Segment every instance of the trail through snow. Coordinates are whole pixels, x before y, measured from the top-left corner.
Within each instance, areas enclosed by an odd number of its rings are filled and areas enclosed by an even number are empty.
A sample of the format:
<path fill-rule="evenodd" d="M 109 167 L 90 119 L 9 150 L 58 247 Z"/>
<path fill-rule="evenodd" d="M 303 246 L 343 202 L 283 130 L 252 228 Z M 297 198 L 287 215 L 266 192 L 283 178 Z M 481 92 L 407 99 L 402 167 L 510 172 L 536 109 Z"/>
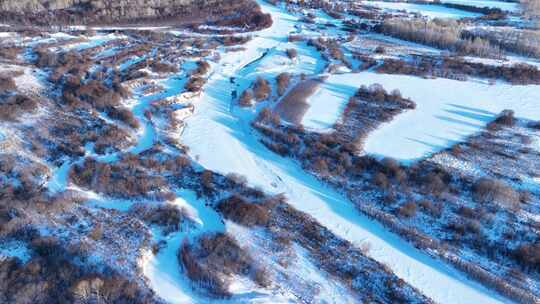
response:
<path fill-rule="evenodd" d="M 264 10 L 272 14 L 274 22 L 272 27 L 262 31 L 251 41 L 245 45 L 246 51 L 225 54 L 220 65 L 210 79 L 196 107 L 194 115 L 187 120 L 187 126 L 181 140 L 190 148 L 190 154 L 197 159 L 204 167 L 224 174 L 234 172 L 246 176 L 250 183 L 272 193 L 285 193 L 291 205 L 310 215 L 337 235 L 356 244 L 367 242 L 372 246 L 368 255 L 389 266 L 397 275 L 416 288 L 439 303 L 494 303 L 507 301 L 440 261 L 434 259 L 388 231 L 379 224 L 360 214 L 346 198 L 325 186 L 312 176 L 306 173 L 293 161 L 278 156 L 264 147 L 257 139 L 249 124 L 253 114 L 231 106 L 231 94 L 238 82 L 245 82 L 243 67 L 248 63 L 260 57 L 264 52 L 285 42 L 288 33 L 293 32 L 295 18 L 261 1 L 260 3 Z M 231 82 L 231 77 L 237 81 Z"/>

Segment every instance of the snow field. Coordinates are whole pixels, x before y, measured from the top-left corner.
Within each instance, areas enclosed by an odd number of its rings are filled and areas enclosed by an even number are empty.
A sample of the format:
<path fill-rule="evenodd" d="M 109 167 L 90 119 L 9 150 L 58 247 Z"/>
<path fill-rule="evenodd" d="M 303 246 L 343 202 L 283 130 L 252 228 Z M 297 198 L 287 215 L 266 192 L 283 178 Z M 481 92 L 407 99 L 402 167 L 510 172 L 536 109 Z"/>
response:
<path fill-rule="evenodd" d="M 197 300 L 198 296 L 193 291 L 189 280 L 181 271 L 178 263 L 177 252 L 181 244 L 184 239 L 191 239 L 200 234 L 206 232 L 217 232 L 225 229 L 221 222 L 220 217 L 211 207 L 205 206 L 204 201 L 198 200 L 194 192 L 185 190 L 181 190 L 176 193 L 178 198 L 172 204 L 185 209 L 193 220 L 197 224 L 194 230 L 190 229 L 186 232 L 181 231 L 173 233 L 168 236 L 164 236 L 158 229 L 154 229 L 153 234 L 155 241 L 166 240 L 166 245 L 155 255 L 151 252 L 147 252 L 144 259 L 141 262 L 141 267 L 145 276 L 148 280 L 151 288 L 163 299 L 169 303 L 174 304 L 201 303 L 202 302 Z"/>
<path fill-rule="evenodd" d="M 182 137 L 183 143 L 190 147 L 190 155 L 195 158 L 206 168 L 225 174 L 232 172 L 246 176 L 250 184 L 261 187 L 266 191 L 273 193 L 284 193 L 293 207 L 312 216 L 338 236 L 357 244 L 369 243 L 371 247 L 369 255 L 380 262 L 387 264 L 395 274 L 437 302 L 444 303 L 495 303 L 503 301 L 492 292 L 472 281 L 445 264 L 419 251 L 403 240 L 385 230 L 382 226 L 358 213 L 349 201 L 339 194 L 323 185 L 314 177 L 306 173 L 293 161 L 278 156 L 267 149 L 259 142 L 249 124 L 253 114 L 234 109 L 230 94 L 235 86 L 228 79 L 244 74 L 242 67 L 261 56 L 265 50 L 277 45 L 286 39 L 284 36 L 291 31 L 291 17 L 278 9 L 261 1 L 262 8 L 273 15 L 274 24 L 271 28 L 264 30 L 254 39 L 245 45 L 246 51 L 241 54 L 224 54 L 222 61 L 224 67 L 217 70 L 210 79 L 196 107 L 194 115 L 187 120 L 187 126 Z"/>
<path fill-rule="evenodd" d="M 402 10 L 413 13 L 417 13 L 430 18 L 447 18 L 458 19 L 468 17 L 472 18 L 481 16 L 481 14 L 469 12 L 457 9 L 447 8 L 443 6 L 427 4 L 420 4 L 401 2 L 370 1 L 364 2 L 365 3 L 382 9 L 391 10 Z"/>

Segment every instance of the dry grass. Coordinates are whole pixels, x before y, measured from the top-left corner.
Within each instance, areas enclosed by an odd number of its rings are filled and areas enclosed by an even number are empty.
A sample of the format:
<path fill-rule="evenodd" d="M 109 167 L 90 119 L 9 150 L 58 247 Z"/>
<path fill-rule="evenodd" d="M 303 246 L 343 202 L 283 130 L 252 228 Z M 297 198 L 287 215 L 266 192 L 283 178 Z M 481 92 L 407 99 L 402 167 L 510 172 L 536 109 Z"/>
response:
<path fill-rule="evenodd" d="M 309 104 L 307 102 L 307 98 L 314 94 L 318 87 L 323 83 L 324 79 L 322 78 L 317 78 L 315 79 L 308 79 L 298 84 L 283 97 L 275 109 L 282 119 L 291 123 L 298 124 L 301 122 L 303 117 L 309 108 Z"/>

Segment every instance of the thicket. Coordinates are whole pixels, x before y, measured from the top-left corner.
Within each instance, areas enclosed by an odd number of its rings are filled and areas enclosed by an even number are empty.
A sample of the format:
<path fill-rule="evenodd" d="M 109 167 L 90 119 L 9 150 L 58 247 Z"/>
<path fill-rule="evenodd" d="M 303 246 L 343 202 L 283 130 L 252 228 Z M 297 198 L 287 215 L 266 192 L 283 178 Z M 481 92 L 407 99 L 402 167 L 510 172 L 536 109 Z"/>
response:
<path fill-rule="evenodd" d="M 12 77 L 5 75 L 0 75 L 0 95 L 5 93 L 9 91 L 13 91 L 17 88 L 15 83 Z"/>
<path fill-rule="evenodd" d="M 279 96 L 282 96 L 284 94 L 288 87 L 290 82 L 290 78 L 291 78 L 289 73 L 283 72 L 284 73 L 280 73 L 276 78 L 277 88 L 277 92 Z"/>
<path fill-rule="evenodd" d="M 376 28 L 379 32 L 402 39 L 424 44 L 442 49 L 446 49 L 464 55 L 472 55 L 486 57 L 502 57 L 502 52 L 498 47 L 493 45 L 487 40 L 478 37 L 469 39 L 462 36 L 462 26 L 455 21 L 443 20 L 436 19 L 427 21 L 425 20 L 419 20 L 397 19 L 386 19 L 380 26 Z"/>
<path fill-rule="evenodd" d="M 128 156 L 113 164 L 99 162 L 91 158 L 87 158 L 83 163 L 73 166 L 69 173 L 69 177 L 70 181 L 84 188 L 108 195 L 112 197 L 125 198 L 138 198 L 162 199 L 166 197 L 167 182 L 163 176 L 151 173 L 147 170 L 155 167 L 158 168 L 159 163 L 150 162 L 146 163 L 140 161 L 136 155 Z"/>
<path fill-rule="evenodd" d="M 406 61 L 399 59 L 386 59 L 383 64 L 378 67 L 377 71 L 381 73 L 394 74 L 400 74 L 420 76 L 433 76 L 459 80 L 465 80 L 467 76 L 484 78 L 489 79 L 501 79 L 514 84 L 540 84 L 540 69 L 534 66 L 520 63 L 511 65 L 492 65 L 475 62 L 470 62 L 459 58 L 451 57 L 446 57 L 441 60 L 430 58 L 420 57 L 410 61 Z"/>
<path fill-rule="evenodd" d="M 178 259 L 190 280 L 194 282 L 197 287 L 202 287 L 208 292 L 210 296 L 218 298 L 229 298 L 231 295 L 229 291 L 230 277 L 237 275 L 253 278 L 256 283 L 266 288 L 269 283 L 268 279 L 264 273 L 264 269 L 258 266 L 250 255 L 238 245 L 235 239 L 224 233 L 202 235 L 195 244 L 191 244 L 185 239 L 178 252 Z"/>
<path fill-rule="evenodd" d="M 34 99 L 24 95 L 17 94 L 8 97 L 3 100 L 0 99 L 0 120 L 4 120 L 13 121 L 18 119 L 23 114 L 35 111 L 37 108 L 38 103 Z"/>

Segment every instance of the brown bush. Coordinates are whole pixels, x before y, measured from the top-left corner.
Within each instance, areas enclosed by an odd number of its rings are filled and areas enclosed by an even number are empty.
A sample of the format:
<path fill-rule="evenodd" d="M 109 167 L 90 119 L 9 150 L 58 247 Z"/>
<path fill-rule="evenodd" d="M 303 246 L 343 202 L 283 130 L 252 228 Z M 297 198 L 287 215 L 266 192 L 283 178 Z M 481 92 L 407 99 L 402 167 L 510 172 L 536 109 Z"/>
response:
<path fill-rule="evenodd" d="M 197 92 L 201 91 L 202 88 L 206 82 L 207 81 L 203 78 L 196 76 L 191 76 L 185 86 L 186 90 L 190 92 Z"/>
<path fill-rule="evenodd" d="M 404 204 L 399 207 L 397 211 L 400 216 L 409 218 L 415 216 L 416 214 L 417 207 L 416 203 L 411 201 L 411 202 L 404 203 Z"/>
<path fill-rule="evenodd" d="M 381 46 L 377 46 L 374 51 L 377 54 L 385 54 L 386 52 L 386 51 L 385 47 Z"/>
<path fill-rule="evenodd" d="M 106 112 L 109 117 L 113 119 L 118 120 L 135 129 L 138 129 L 140 125 L 138 120 L 137 119 L 130 110 L 124 108 L 112 107 L 108 107 Z"/>
<path fill-rule="evenodd" d="M 290 74 L 285 72 L 284 73 L 280 73 L 276 78 L 277 86 L 277 92 L 279 96 L 282 96 L 285 92 L 289 85 L 290 81 Z"/>
<path fill-rule="evenodd" d="M 207 194 L 211 194 L 215 189 L 214 188 L 214 174 L 212 171 L 208 170 L 204 170 L 201 174 L 200 177 L 203 188 Z"/>
<path fill-rule="evenodd" d="M 251 89 L 246 89 L 241 95 L 239 101 L 239 105 L 243 107 L 249 107 L 253 105 L 252 100 L 253 102 L 253 93 Z"/>
<path fill-rule="evenodd" d="M 438 174 L 433 172 L 431 172 L 422 178 L 422 189 L 427 193 L 432 195 L 437 196 L 443 193 L 447 189 L 447 185 L 443 178 Z"/>
<path fill-rule="evenodd" d="M 290 48 L 292 49 L 287 49 L 286 52 L 287 55 L 291 60 L 296 58 L 298 54 L 297 55 L 297 51 L 298 50 Z"/>
<path fill-rule="evenodd" d="M 381 73 L 398 74 L 421 76 L 433 75 L 433 76 L 459 80 L 466 80 L 466 76 L 480 77 L 488 79 L 502 79 L 513 84 L 536 84 L 540 83 L 540 69 L 534 66 L 525 64 L 520 64 L 496 66 L 485 64 L 478 62 L 470 62 L 458 57 L 446 57 L 441 60 L 434 58 L 421 57 L 412 62 L 408 62 L 403 60 L 389 59 L 385 60 L 383 64 L 378 67 L 377 71 Z"/>
<path fill-rule="evenodd" d="M 207 61 L 201 60 L 197 62 L 197 68 L 193 71 L 193 75 L 203 75 L 207 74 L 210 69 L 210 65 Z"/>
<path fill-rule="evenodd" d="M 179 231 L 182 223 L 187 220 L 188 216 L 186 214 L 184 210 L 180 209 L 176 206 L 169 204 L 164 204 L 157 206 L 150 206 L 147 204 L 137 204 L 132 207 L 130 211 L 136 216 L 140 218 L 146 222 L 152 225 L 156 225 L 162 228 L 165 233 L 169 233 Z"/>
<path fill-rule="evenodd" d="M 94 148 L 96 153 L 102 155 L 112 151 L 117 151 L 126 143 L 126 139 L 131 136 L 123 129 L 115 125 L 107 124 L 100 131 L 96 136 L 97 137 L 94 144 Z"/>
<path fill-rule="evenodd" d="M 474 200 L 481 203 L 488 204 L 492 203 L 505 205 L 506 206 L 512 208 L 519 204 L 519 195 L 513 188 L 502 181 L 485 178 L 481 178 L 475 182 L 472 187 L 473 195 Z"/>
<path fill-rule="evenodd" d="M 234 239 L 227 234 L 221 233 L 200 236 L 197 245 L 191 245 L 184 241 L 178 253 L 178 260 L 185 270 L 188 277 L 199 286 L 206 289 L 210 296 L 221 298 L 227 298 L 231 296 L 228 290 L 229 283 L 227 278 L 233 275 L 240 275 L 250 277 L 259 283 L 267 284 L 268 280 L 263 278 L 264 270 L 256 266 L 254 261 L 237 243 Z"/>
<path fill-rule="evenodd" d="M 479 37 L 470 39 L 461 35 L 462 27 L 454 21 L 444 21 L 437 19 L 427 22 L 415 20 L 401 19 L 395 18 L 385 20 L 381 26 L 376 29 L 383 33 L 403 39 L 457 52 L 464 54 L 482 56 L 501 56 L 501 50 L 495 45 L 490 44 L 490 42 Z"/>
<path fill-rule="evenodd" d="M 135 198 L 142 197 L 154 199 L 160 199 L 167 188 L 166 179 L 162 176 L 150 174 L 148 168 L 143 167 L 137 156 L 129 155 L 114 164 L 102 163 L 90 158 L 86 159 L 82 164 L 73 166 L 69 173 L 70 181 L 84 188 L 93 190 L 113 197 L 126 198 Z"/>
<path fill-rule="evenodd" d="M 155 61 L 157 62 L 153 62 L 150 66 L 154 72 L 161 73 L 176 73 L 179 71 L 178 67 L 174 65 L 169 63 L 159 62 Z"/>
<path fill-rule="evenodd" d="M 53 52 L 46 50 L 38 50 L 36 51 L 37 59 L 36 65 L 41 68 L 50 67 L 54 67 L 58 65 L 59 64 L 59 60 L 57 54 Z"/>
<path fill-rule="evenodd" d="M 511 126 L 515 124 L 514 111 L 510 110 L 505 110 L 501 112 L 494 121 L 494 122 L 498 124 L 507 126 Z"/>
<path fill-rule="evenodd" d="M 288 37 L 288 41 L 291 42 L 296 42 L 305 40 L 305 37 L 298 35 L 294 35 L 290 34 Z"/>
<path fill-rule="evenodd" d="M 440 203 L 436 204 L 428 200 L 420 200 L 419 202 L 418 200 L 418 205 L 427 213 L 433 217 L 438 218 L 441 216 L 442 212 L 442 206 Z"/>
<path fill-rule="evenodd" d="M 379 84 L 373 84 L 368 87 L 363 85 L 359 88 L 354 96 L 369 102 L 375 102 L 379 103 L 386 102 L 394 103 L 400 106 L 400 108 L 411 109 L 415 109 L 416 105 L 412 100 L 402 97 L 401 93 L 397 89 L 389 93 Z"/>
<path fill-rule="evenodd" d="M 0 75 L 0 94 L 2 94 L 8 91 L 13 91 L 17 88 L 15 83 L 13 79 L 10 77 L 2 75 Z"/>
<path fill-rule="evenodd" d="M 75 303 L 81 302 L 90 303 L 147 303 L 155 301 L 150 291 L 141 288 L 137 284 L 103 264 L 99 264 L 98 267 L 85 267 L 81 262 L 87 258 L 81 243 L 77 243 L 73 246 L 68 246 L 56 238 L 33 235 L 31 241 L 27 245 L 32 252 L 32 258 L 25 263 L 15 258 L 4 259 L 0 265 L 0 272 L 3 278 L 0 283 L 0 297 L 4 303 L 57 303 L 61 299 L 66 302 Z"/>
<path fill-rule="evenodd" d="M 234 195 L 221 201 L 220 201 L 217 208 L 224 216 L 224 217 L 242 225 L 248 226 L 252 226 L 256 225 L 261 226 L 266 226 L 269 220 L 270 212 L 267 207 L 253 202 L 249 202 L 244 198 L 237 195 Z"/>
<path fill-rule="evenodd" d="M 270 97 L 271 89 L 268 81 L 258 76 L 253 85 L 253 90 L 254 96 L 257 101 L 261 101 L 269 98 Z"/>
<path fill-rule="evenodd" d="M 22 95 L 16 95 L 8 97 L 4 102 L 0 103 L 0 120 L 15 120 L 19 118 L 22 114 L 34 111 L 37 107 L 37 102 L 33 99 L 29 97 Z"/>
<path fill-rule="evenodd" d="M 21 52 L 22 48 L 18 47 L 0 47 L 0 57 L 2 57 L 9 60 L 15 60 L 20 52 Z"/>
<path fill-rule="evenodd" d="M 384 173 L 380 172 L 378 172 L 374 174 L 373 179 L 373 183 L 377 186 L 383 190 L 384 190 L 388 189 L 389 185 L 389 182 L 387 177 Z"/>
<path fill-rule="evenodd" d="M 524 244 L 520 245 L 514 250 L 513 255 L 517 262 L 527 270 L 531 270 L 538 271 L 540 268 L 540 244 L 536 243 L 529 244 Z"/>

